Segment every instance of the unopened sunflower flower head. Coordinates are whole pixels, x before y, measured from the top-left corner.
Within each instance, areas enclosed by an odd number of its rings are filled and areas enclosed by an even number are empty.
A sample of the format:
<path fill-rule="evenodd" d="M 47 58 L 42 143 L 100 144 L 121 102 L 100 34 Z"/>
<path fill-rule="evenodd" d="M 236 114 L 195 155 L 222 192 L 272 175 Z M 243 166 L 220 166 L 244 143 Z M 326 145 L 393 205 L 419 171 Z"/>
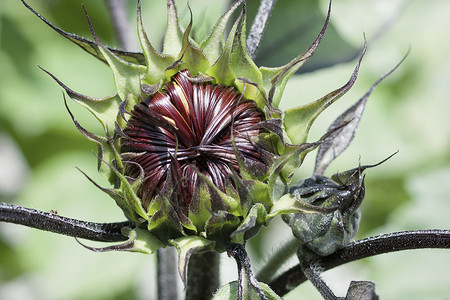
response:
<path fill-rule="evenodd" d="M 126 52 L 105 46 L 97 36 L 88 16 L 88 21 L 94 40 L 89 40 L 67 32 L 55 26 L 24 4 L 52 28 L 110 67 L 117 91 L 115 95 L 104 98 L 94 98 L 75 92 L 47 71 L 65 90 L 73 100 L 87 108 L 98 120 L 103 128 L 103 135 L 92 133 L 83 128 L 69 112 L 77 129 L 98 147 L 98 170 L 110 183 L 111 187 L 98 187 L 112 197 L 135 227 L 125 232 L 133 242 L 128 250 L 151 253 L 164 246 L 177 246 L 181 258 L 185 258 L 197 251 L 225 251 L 233 244 L 242 244 L 253 236 L 275 216 L 284 214 L 288 223 L 300 222 L 296 214 L 327 214 L 337 209 L 305 201 L 300 191 L 305 190 L 307 184 L 295 189 L 289 188 L 291 177 L 302 164 L 306 154 L 318 147 L 330 134 L 314 142 L 307 141 L 309 129 L 319 114 L 349 90 L 356 79 L 363 52 L 349 81 L 343 86 L 313 102 L 283 111 L 279 107 L 287 80 L 313 55 L 328 25 L 329 11 L 322 29 L 311 46 L 284 66 L 274 68 L 255 65 L 247 50 L 245 29 L 246 25 L 245 1 L 236 1 L 220 18 L 203 40 L 196 41 L 191 36 L 193 20 L 184 28 L 178 16 L 174 1 L 167 0 L 168 17 L 162 52 L 157 51 L 151 44 L 143 26 L 140 0 L 137 9 L 138 35 L 142 52 Z M 180 261 L 181 270 L 188 261 Z"/>

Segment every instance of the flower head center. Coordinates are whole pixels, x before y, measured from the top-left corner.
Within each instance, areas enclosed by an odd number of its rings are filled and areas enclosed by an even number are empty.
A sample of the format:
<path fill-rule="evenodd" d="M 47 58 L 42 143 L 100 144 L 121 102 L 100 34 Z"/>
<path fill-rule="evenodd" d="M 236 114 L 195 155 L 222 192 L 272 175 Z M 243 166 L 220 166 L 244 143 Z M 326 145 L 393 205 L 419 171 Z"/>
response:
<path fill-rule="evenodd" d="M 144 174 L 144 180 L 138 193 L 144 204 L 147 204 L 170 183 L 175 188 L 179 204 L 184 207 L 188 206 L 203 175 L 219 189 L 225 192 L 233 172 L 239 173 L 239 166 L 235 151 L 247 159 L 261 164 L 261 156 L 250 139 L 259 135 L 260 131 L 256 125 L 264 119 L 264 113 L 259 109 L 254 101 L 245 99 L 232 87 L 226 87 L 209 83 L 194 83 L 190 78 L 189 71 L 185 70 L 176 74 L 164 89 L 135 106 L 124 132 L 126 136 L 122 142 L 122 156 L 126 164 L 125 175 L 136 178 Z"/>

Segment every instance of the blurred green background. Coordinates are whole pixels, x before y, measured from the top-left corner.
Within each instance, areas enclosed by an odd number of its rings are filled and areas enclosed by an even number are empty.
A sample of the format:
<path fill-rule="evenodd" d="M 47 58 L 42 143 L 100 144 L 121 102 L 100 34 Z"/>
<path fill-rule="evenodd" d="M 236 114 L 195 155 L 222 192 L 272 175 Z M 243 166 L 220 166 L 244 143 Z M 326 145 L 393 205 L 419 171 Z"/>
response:
<path fill-rule="evenodd" d="M 359 237 L 409 229 L 450 228 L 450 2 L 446 0 L 416 1 L 392 0 L 334 0 L 332 11 L 332 22 L 316 55 L 288 85 L 282 101 L 283 109 L 312 101 L 341 86 L 347 81 L 355 64 L 354 58 L 363 46 L 363 31 L 368 39 L 369 47 L 357 82 L 350 92 L 326 111 L 317 121 L 312 130 L 310 140 L 317 139 L 340 113 L 361 97 L 377 78 L 396 64 L 411 47 L 411 53 L 399 69 L 382 83 L 371 96 L 354 142 L 328 169 L 328 174 L 356 167 L 359 160 L 364 164 L 376 163 L 399 149 L 398 154 L 381 166 L 367 171 L 366 184 L 367 189 Z M 60 215 L 96 222 L 111 222 L 124 220 L 123 215 L 111 199 L 93 186 L 75 167 L 79 167 L 100 183 L 107 184 L 96 172 L 95 147 L 81 136 L 73 125 L 63 103 L 62 89 L 36 66 L 41 66 L 55 75 L 75 91 L 101 98 L 114 92 L 112 76 L 108 68 L 54 32 L 16 0 L 2 0 L 0 6 L 0 200 L 45 211 L 56 210 Z M 156 293 L 155 257 L 128 253 L 93 253 L 78 245 L 74 239 L 10 224 L 0 224 L 0 299 L 151 299 Z M 344 294 L 351 280 L 375 280 L 378 294 L 384 299 L 450 299 L 450 254 L 443 250 L 418 250 L 380 256 L 347 265 L 325 273 L 325 277 L 339 296 Z M 322 27 L 327 1 L 278 0 L 259 53 L 258 64 L 274 66 L 285 63 L 309 46 Z M 29 0 L 31 6 L 59 27 L 86 37 L 90 34 L 79 0 Z M 250 252 L 256 268 L 291 232 L 283 223 L 276 220 L 252 241 Z M 190 5 L 194 13 L 194 36 L 202 36 L 227 5 L 227 1 L 190 0 Z M 160 44 L 165 24 L 165 1 L 143 1 L 144 23 L 153 44 Z M 97 33 L 106 44 L 116 46 L 105 1 L 88 1 L 86 6 Z M 70 108 L 83 126 L 94 131 L 99 129 L 94 117 L 70 101 Z M 287 295 L 285 299 L 321 299 L 308 282 Z M 315 154 L 310 154 L 298 175 L 298 179 L 311 176 Z M 225 265 L 223 281 L 236 280 L 234 262 Z M 185 1 L 178 0 L 179 15 L 187 22 L 189 15 Z M 136 1 L 129 1 L 129 12 L 134 24 Z M 249 18 L 255 14 L 257 1 L 249 0 Z"/>

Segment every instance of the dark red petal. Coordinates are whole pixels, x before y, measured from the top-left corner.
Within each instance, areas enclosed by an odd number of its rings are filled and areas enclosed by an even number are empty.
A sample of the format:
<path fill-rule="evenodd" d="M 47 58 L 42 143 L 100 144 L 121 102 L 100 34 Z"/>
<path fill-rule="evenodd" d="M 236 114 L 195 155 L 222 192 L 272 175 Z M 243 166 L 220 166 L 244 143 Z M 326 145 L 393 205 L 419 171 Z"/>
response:
<path fill-rule="evenodd" d="M 134 153 L 139 155 L 128 155 L 124 161 L 126 165 L 125 174 L 131 177 L 138 177 L 142 168 L 145 173 L 145 179 L 138 192 L 146 206 L 162 190 L 168 179 L 175 189 L 174 194 L 180 207 L 187 208 L 199 182 L 198 171 L 207 178 L 219 189 L 225 192 L 226 186 L 234 171 L 239 175 L 239 165 L 235 155 L 233 143 L 241 154 L 255 165 L 264 165 L 259 150 L 250 139 L 259 135 L 260 129 L 256 125 L 264 120 L 264 115 L 253 100 L 245 100 L 234 88 L 206 83 L 192 83 L 189 72 L 185 70 L 175 75 L 172 82 L 168 83 L 164 90 L 136 105 L 125 129 L 121 147 L 122 153 Z"/>

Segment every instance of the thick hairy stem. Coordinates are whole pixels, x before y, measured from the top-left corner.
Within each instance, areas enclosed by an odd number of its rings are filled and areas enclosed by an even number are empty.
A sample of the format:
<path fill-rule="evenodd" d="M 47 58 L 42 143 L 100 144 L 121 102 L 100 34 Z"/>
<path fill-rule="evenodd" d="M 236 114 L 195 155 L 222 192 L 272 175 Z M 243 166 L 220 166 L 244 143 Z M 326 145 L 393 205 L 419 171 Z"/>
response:
<path fill-rule="evenodd" d="M 381 254 L 405 250 L 421 249 L 428 248 L 437 248 L 446 249 L 450 248 L 450 230 L 413 230 L 408 231 L 386 234 L 381 235 L 360 240 L 352 243 L 346 247 L 328 256 L 320 258 L 317 262 L 325 271 L 346 263 Z M 299 265 L 297 265 L 284 273 L 271 282 L 269 285 L 278 295 L 282 296 L 302 283 L 307 280 Z"/>
<path fill-rule="evenodd" d="M 79 238 L 96 241 L 109 242 L 126 241 L 127 237 L 122 235 L 121 230 L 125 227 L 134 227 L 134 224 L 130 222 L 108 223 L 98 223 L 88 222 L 60 216 L 56 214 L 36 210 L 27 208 L 21 206 L 8 204 L 4 203 L 0 203 L 0 221 L 24 225 L 29 227 L 43 230 Z"/>
<path fill-rule="evenodd" d="M 158 285 L 158 300 L 174 300 L 178 299 L 177 276 L 178 278 L 177 267 L 177 256 L 175 248 L 171 247 L 166 248 L 162 248 L 158 249 L 157 253 Z"/>
<path fill-rule="evenodd" d="M 213 294 L 219 286 L 219 254 L 215 252 L 205 252 L 203 253 L 195 254 L 190 257 L 188 267 L 186 294 L 186 300 L 207 300 L 211 299 Z"/>
<path fill-rule="evenodd" d="M 263 34 L 269 18 L 274 7 L 276 0 L 261 0 L 260 7 L 259 5 L 258 11 L 251 28 L 249 34 L 247 38 L 247 49 L 250 56 L 253 60 L 255 58 L 259 46 L 262 39 Z"/>
<path fill-rule="evenodd" d="M 123 50 L 130 51 L 135 51 L 137 41 L 136 41 L 134 32 L 131 28 L 128 13 L 126 7 L 126 0 L 106 0 L 106 4 L 107 4 L 110 15 L 111 21 L 119 47 Z"/>

